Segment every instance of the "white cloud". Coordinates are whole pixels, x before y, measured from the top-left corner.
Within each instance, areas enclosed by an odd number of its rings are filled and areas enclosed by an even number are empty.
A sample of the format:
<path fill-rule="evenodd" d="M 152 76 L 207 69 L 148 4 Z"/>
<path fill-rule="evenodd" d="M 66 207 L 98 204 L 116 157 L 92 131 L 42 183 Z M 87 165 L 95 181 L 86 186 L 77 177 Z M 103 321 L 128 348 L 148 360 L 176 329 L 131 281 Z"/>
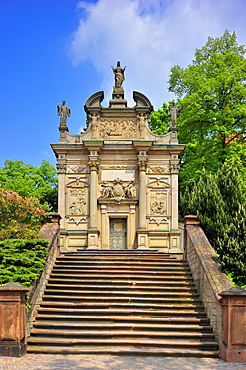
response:
<path fill-rule="evenodd" d="M 137 90 L 147 95 L 157 109 L 165 101 L 171 100 L 173 96 L 167 92 L 167 82 L 171 67 L 176 64 L 185 66 L 191 62 L 194 54 L 195 48 L 203 46 L 209 36 L 217 37 L 222 35 L 225 29 L 240 31 L 238 37 L 240 42 L 244 44 L 244 20 L 242 14 L 245 13 L 246 4 L 245 0 L 115 0 L 99 0 L 95 2 L 84 1 L 77 4 L 80 21 L 78 28 L 74 33 L 70 48 L 71 57 L 75 65 L 88 61 L 92 63 L 96 69 L 102 76 L 102 83 L 98 90 L 103 89 L 106 94 L 106 100 L 111 97 L 113 81 L 113 74 L 111 70 L 111 65 L 115 66 L 117 61 L 121 61 L 122 66 L 127 66 L 124 88 L 129 101 L 133 90 Z"/>

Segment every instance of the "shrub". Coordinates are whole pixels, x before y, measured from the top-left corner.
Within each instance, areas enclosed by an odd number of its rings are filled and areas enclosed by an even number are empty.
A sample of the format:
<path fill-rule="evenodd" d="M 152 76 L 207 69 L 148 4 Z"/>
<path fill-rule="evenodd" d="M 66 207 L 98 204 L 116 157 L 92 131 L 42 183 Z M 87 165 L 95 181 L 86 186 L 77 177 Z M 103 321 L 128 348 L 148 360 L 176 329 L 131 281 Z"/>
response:
<path fill-rule="evenodd" d="M 30 240 L 24 239 L 10 239 L 8 240 L 0 241 L 0 285 L 9 282 L 15 282 L 25 287 L 28 287 L 38 278 L 44 267 L 48 253 L 48 249 L 49 245 L 48 242 L 42 239 L 34 239 Z"/>

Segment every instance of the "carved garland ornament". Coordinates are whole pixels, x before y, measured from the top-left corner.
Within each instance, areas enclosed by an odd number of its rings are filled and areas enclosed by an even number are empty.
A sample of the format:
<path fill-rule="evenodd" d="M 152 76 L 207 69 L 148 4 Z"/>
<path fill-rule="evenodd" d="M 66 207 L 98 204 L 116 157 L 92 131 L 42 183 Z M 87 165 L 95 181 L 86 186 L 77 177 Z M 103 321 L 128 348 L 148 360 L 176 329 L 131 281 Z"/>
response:
<path fill-rule="evenodd" d="M 83 165 L 68 165 L 67 168 L 67 172 L 70 173 L 87 173 L 87 166 Z"/>
<path fill-rule="evenodd" d="M 169 171 L 169 167 L 167 166 L 148 166 L 148 173 L 160 173 L 158 174 L 168 173 Z"/>

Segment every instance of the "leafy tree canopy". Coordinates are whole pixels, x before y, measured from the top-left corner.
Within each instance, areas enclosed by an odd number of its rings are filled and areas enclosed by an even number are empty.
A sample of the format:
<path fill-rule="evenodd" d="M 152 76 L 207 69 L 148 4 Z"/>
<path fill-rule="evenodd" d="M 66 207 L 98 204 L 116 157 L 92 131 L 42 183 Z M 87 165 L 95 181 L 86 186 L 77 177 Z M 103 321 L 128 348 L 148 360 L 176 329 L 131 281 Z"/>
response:
<path fill-rule="evenodd" d="M 195 214 L 197 215 L 208 238 L 218 255 L 223 271 L 230 275 L 234 282 L 238 285 L 246 288 L 246 241 L 245 237 L 246 233 L 246 198 L 245 187 L 243 183 L 237 167 L 234 162 L 230 163 L 225 162 L 217 172 L 213 175 L 203 170 L 202 174 L 191 191 L 188 187 L 181 196 L 180 202 L 182 214 Z"/>
<path fill-rule="evenodd" d="M 31 239 L 38 236 L 39 231 L 41 223 L 44 217 L 48 216 L 48 212 L 49 208 L 47 204 L 41 205 L 38 199 L 34 197 L 22 197 L 17 193 L 11 190 L 5 190 L 0 188 L 0 240 L 10 239 L 17 238 L 26 238 Z"/>
<path fill-rule="evenodd" d="M 6 190 L 8 189 L 16 192 L 22 197 L 34 197 L 38 199 L 41 203 L 49 203 L 54 211 L 57 209 L 57 177 L 55 168 L 46 161 L 42 161 L 42 165 L 39 167 L 35 167 L 20 160 L 5 160 L 4 167 L 0 168 L 0 187 Z"/>
<path fill-rule="evenodd" d="M 237 165 L 245 172 L 246 154 L 245 136 L 246 132 L 246 73 L 245 46 L 238 45 L 235 32 L 231 33 L 226 30 L 222 36 L 217 38 L 209 37 L 205 45 L 200 49 L 196 50 L 192 64 L 185 68 L 176 65 L 172 68 L 169 83 L 169 90 L 177 95 L 179 99 L 179 103 L 182 107 L 182 113 L 178 119 L 179 137 L 179 142 L 187 144 L 183 159 L 183 164 L 180 175 L 181 181 L 183 186 L 197 181 L 201 174 L 203 166 L 213 173 L 227 160 L 236 156 Z"/>
<path fill-rule="evenodd" d="M 150 128 L 155 134 L 159 135 L 163 135 L 167 133 L 168 132 L 169 124 L 170 119 L 168 115 L 168 105 L 165 103 L 164 102 L 162 108 L 152 112 L 151 115 Z"/>

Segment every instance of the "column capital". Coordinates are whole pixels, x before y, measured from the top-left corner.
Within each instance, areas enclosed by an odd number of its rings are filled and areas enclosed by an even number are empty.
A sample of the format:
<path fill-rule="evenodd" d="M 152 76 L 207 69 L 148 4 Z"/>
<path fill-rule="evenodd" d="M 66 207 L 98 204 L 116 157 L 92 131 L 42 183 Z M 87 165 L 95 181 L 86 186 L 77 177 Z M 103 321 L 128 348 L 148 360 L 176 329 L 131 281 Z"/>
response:
<path fill-rule="evenodd" d="M 141 158 L 138 162 L 138 165 L 139 171 L 145 171 L 146 173 L 147 167 L 147 161 L 145 160 L 141 160 Z"/>
<path fill-rule="evenodd" d="M 64 173 L 62 174 L 66 173 L 67 167 L 66 163 L 60 163 L 56 164 L 56 166 L 58 174 Z"/>
<path fill-rule="evenodd" d="M 96 171 L 98 174 L 99 168 L 99 162 L 94 160 L 95 161 L 89 161 L 88 164 L 90 172 L 92 171 Z"/>
<path fill-rule="evenodd" d="M 170 166 L 170 172 L 174 174 L 178 174 L 180 169 L 180 164 L 178 163 L 171 163 Z"/>

